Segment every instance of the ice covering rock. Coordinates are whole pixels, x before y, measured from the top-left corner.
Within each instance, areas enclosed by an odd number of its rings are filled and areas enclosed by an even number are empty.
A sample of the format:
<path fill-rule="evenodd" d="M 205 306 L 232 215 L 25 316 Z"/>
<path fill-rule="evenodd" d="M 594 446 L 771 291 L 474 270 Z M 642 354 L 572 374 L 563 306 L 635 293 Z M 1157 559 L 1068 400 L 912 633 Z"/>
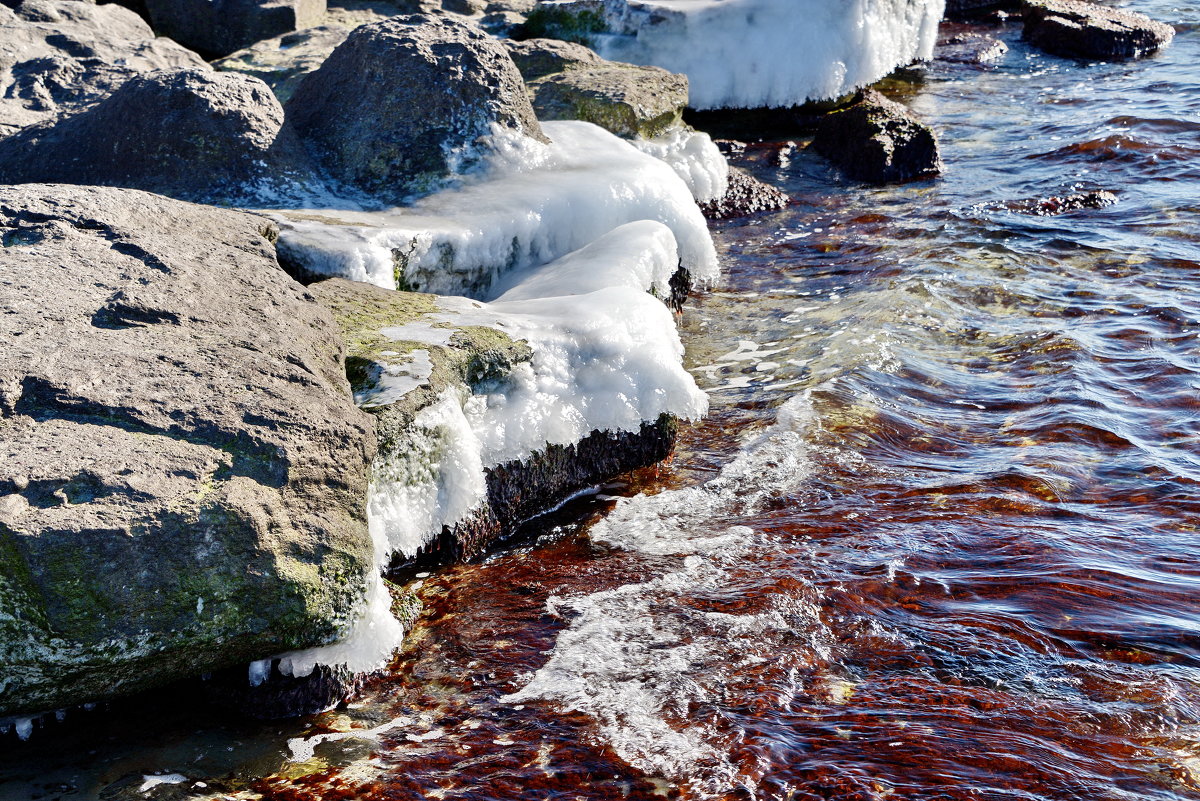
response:
<path fill-rule="evenodd" d="M 609 60 L 659 66 L 688 76 L 691 86 L 691 105 L 697 109 L 786 107 L 812 100 L 837 98 L 880 79 L 897 67 L 931 56 L 944 0 L 541 0 L 528 25 L 543 34 L 587 43 Z"/>
<path fill-rule="evenodd" d="M 146 23 L 132 11 L 117 5 L 95 5 L 74 0 L 26 0 L 12 10 L 0 4 L 0 137 L 67 111 L 77 109 L 104 96 L 134 75 L 166 68 L 207 68 L 201 57 L 168 39 L 158 38 Z"/>
<path fill-rule="evenodd" d="M 299 85 L 287 106 L 289 118 L 334 179 L 394 202 L 433 190 L 451 173 L 464 171 L 481 157 L 478 140 L 497 126 L 538 139 L 543 137 L 518 71 L 503 46 L 475 26 L 445 17 L 410 15 L 360 27 Z"/>
<path fill-rule="evenodd" d="M 580 122 L 549 122 L 543 128 L 552 141 L 547 145 L 512 132 L 498 132 L 484 169 L 466 178 L 461 185 L 421 199 L 410 207 L 371 212 L 320 209 L 271 212 L 282 228 L 278 247 L 282 259 L 298 274 L 344 277 L 384 287 L 487 298 L 501 276 L 510 271 L 545 264 L 582 247 L 625 223 L 651 219 L 668 227 L 677 241 L 679 259 L 696 282 L 709 283 L 719 275 L 716 253 L 705 222 L 689 190 L 671 166 L 592 124 Z"/>
<path fill-rule="evenodd" d="M 914 117 L 904 106 L 886 98 L 872 89 L 859 94 L 855 101 L 845 108 L 829 113 L 819 121 L 812 147 L 853 179 L 873 183 L 888 183 L 931 177 L 940 173 L 943 168 L 934 131 Z"/>
<path fill-rule="evenodd" d="M 344 374 L 343 347 L 331 316 L 280 269 L 272 253 L 270 224 L 260 217 L 193 205 L 131 190 L 53 185 L 0 188 L 0 326 L 6 347 L 0 353 L 0 692 L 0 715 L 20 714 L 96 700 L 332 639 L 346 632 L 365 597 L 372 554 L 364 511 L 374 436 L 371 419 L 354 407 Z"/>
<path fill-rule="evenodd" d="M 326 8 L 325 0 L 195 0 L 143 0 L 151 22 L 158 32 L 208 56 L 222 56 L 261 40 L 318 24 Z"/>
<path fill-rule="evenodd" d="M 0 183 L 56 182 L 137 188 L 183 199 L 211 201 L 244 196 L 255 181 L 279 180 L 290 174 L 304 175 L 305 154 L 284 125 L 282 108 L 265 84 L 247 76 L 201 70 L 160 71 L 130 79 L 104 100 L 59 121 L 38 124 L 0 141 Z"/>
<path fill-rule="evenodd" d="M 1099 59 L 1122 59 L 1137 58 L 1153 53 L 1169 44 L 1176 33 L 1171 26 L 1154 20 L 1144 14 L 1123 9 L 1115 9 L 1082 0 L 1024 0 L 1024 38 L 1040 49 L 1060 56 Z"/>

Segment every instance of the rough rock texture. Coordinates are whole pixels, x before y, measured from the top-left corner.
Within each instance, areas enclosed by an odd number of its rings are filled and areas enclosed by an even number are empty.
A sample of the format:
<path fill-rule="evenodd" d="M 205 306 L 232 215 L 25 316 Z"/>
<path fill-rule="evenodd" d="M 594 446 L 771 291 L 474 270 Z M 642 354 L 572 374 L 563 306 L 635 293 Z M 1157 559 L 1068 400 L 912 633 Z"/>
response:
<path fill-rule="evenodd" d="M 870 183 L 890 183 L 931 177 L 940 173 L 943 167 L 933 131 L 914 117 L 905 107 L 872 90 L 860 93 L 854 102 L 846 108 L 829 113 L 819 121 L 812 147 L 853 179 Z"/>
<path fill-rule="evenodd" d="M 1008 46 L 1002 41 L 991 34 L 968 30 L 947 30 L 947 26 L 943 24 L 934 53 L 935 60 L 957 64 L 984 66 L 996 64 L 1004 58 L 1008 51 Z"/>
<path fill-rule="evenodd" d="M 144 0 L 154 30 L 210 57 L 222 56 L 262 40 L 301 28 L 319 24 L 326 9 L 326 0 Z"/>
<path fill-rule="evenodd" d="M 320 67 L 334 50 L 349 36 L 352 29 L 338 25 L 324 25 L 294 32 L 262 41 L 213 62 L 214 68 L 224 71 L 238 72 L 258 78 L 270 87 L 280 102 L 286 102 L 306 76 Z"/>
<path fill-rule="evenodd" d="M 540 120 L 583 120 L 599 125 L 620 136 L 653 138 L 680 124 L 688 99 L 688 78 L 656 67 L 644 67 L 605 60 L 584 45 L 551 39 L 504 42 L 528 85 L 536 114 Z"/>
<path fill-rule="evenodd" d="M 946 0 L 945 10 L 944 14 L 946 19 L 955 20 L 969 19 L 977 17 L 987 12 L 1003 9 L 1010 9 L 1018 6 L 1019 0 Z"/>
<path fill-rule="evenodd" d="M 270 224 L 255 216 L 192 205 L 130 190 L 52 185 L 0 188 L 0 321 L 5 347 L 0 353 L 0 665 L 0 715 L 20 714 L 90 701 L 328 641 L 342 632 L 363 598 L 372 553 L 363 509 L 375 440 L 370 419 L 353 406 L 344 373 L 343 349 L 334 321 L 274 260 Z"/>
<path fill-rule="evenodd" d="M 518 72 L 504 47 L 477 27 L 445 17 L 402 16 L 358 28 L 330 56 L 319 69 L 305 77 L 286 106 L 289 117 L 333 178 L 393 201 L 431 190 L 454 169 L 469 166 L 479 149 L 478 139 L 491 133 L 493 124 L 544 139 Z"/>
<path fill-rule="evenodd" d="M 744 170 L 736 167 L 731 167 L 729 173 L 729 182 L 726 194 L 718 200 L 700 204 L 701 210 L 707 219 L 726 219 L 745 216 L 766 211 L 772 211 L 785 208 L 790 201 L 789 196 L 777 188 L 763 182 Z"/>
<path fill-rule="evenodd" d="M 1129 59 L 1148 55 L 1167 45 L 1176 33 L 1171 26 L 1154 20 L 1141 13 L 1112 8 L 1081 0 L 1024 0 L 1024 38 L 1036 47 L 1054 55 L 1092 59 Z"/>
<path fill-rule="evenodd" d="M 105 96 L 133 75 L 161 69 L 189 67 L 207 69 L 201 57 L 166 38 L 156 38 L 149 26 L 133 12 L 116 4 L 99 6 L 75 0 L 25 0 L 14 11 L 0 4 L 0 137 L 67 111 L 74 110 Z"/>
<path fill-rule="evenodd" d="M 130 187 L 185 199 L 214 201 L 239 198 L 255 180 L 281 179 L 290 173 L 304 174 L 305 155 L 283 124 L 283 109 L 264 83 L 248 76 L 197 70 L 153 73 L 128 80 L 109 97 L 67 118 L 26 128 L 0 142 L 0 183 L 55 182 Z"/>

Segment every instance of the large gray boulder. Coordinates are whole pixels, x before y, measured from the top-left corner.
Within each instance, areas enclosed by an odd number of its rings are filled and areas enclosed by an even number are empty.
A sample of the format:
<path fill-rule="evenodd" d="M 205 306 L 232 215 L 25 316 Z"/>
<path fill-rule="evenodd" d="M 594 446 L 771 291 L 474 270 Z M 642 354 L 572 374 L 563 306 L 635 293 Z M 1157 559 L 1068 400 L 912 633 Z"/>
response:
<path fill-rule="evenodd" d="M 1170 43 L 1176 33 L 1172 27 L 1137 12 L 1113 8 L 1082 0 L 1023 0 L 1024 14 L 1024 38 L 1036 47 L 1049 53 L 1062 56 L 1091 59 L 1129 59 L 1149 55 Z"/>
<path fill-rule="evenodd" d="M 393 201 L 434 189 L 452 170 L 469 167 L 482 153 L 478 142 L 496 125 L 544 140 L 518 71 L 504 47 L 474 25 L 448 18 L 412 14 L 357 28 L 316 71 L 307 76 L 287 103 L 287 116 L 334 179 Z"/>
<path fill-rule="evenodd" d="M 248 192 L 247 186 L 285 178 L 289 173 L 305 178 L 303 149 L 284 126 L 284 111 L 265 83 L 248 76 L 202 70 L 158 72 L 129 79 L 109 97 L 73 115 L 27 128 L 0 142 L 0 183 L 60 182 L 137 188 L 187 200 L 234 201 Z"/>
<path fill-rule="evenodd" d="M 859 93 L 851 104 L 844 108 L 828 113 L 818 123 L 812 147 L 851 178 L 858 181 L 880 184 L 930 178 L 940 174 L 943 168 L 936 136 L 932 129 L 917 119 L 908 109 L 873 90 L 867 90 Z"/>
<path fill-rule="evenodd" d="M 222 56 L 261 40 L 320 23 L 326 10 L 326 0 L 144 0 L 154 30 L 210 57 Z"/>
<path fill-rule="evenodd" d="M 640 66 L 605 60 L 583 45 L 551 39 L 534 39 L 505 44 L 528 84 L 535 112 L 540 120 L 581 120 L 594 123 L 620 136 L 653 138 L 681 124 L 683 110 L 688 104 L 688 78 L 653 66 Z"/>
<path fill-rule="evenodd" d="M 54 184 L 0 188 L 0 337 L 0 551 L 0 715 L 20 715 L 95 700 L 325 642 L 343 633 L 363 600 L 372 553 L 363 509 L 375 439 L 370 419 L 354 407 L 344 373 L 344 348 L 331 316 L 277 266 L 269 223 L 255 216 L 183 203 L 136 191 Z"/>
<path fill-rule="evenodd" d="M 157 38 L 148 25 L 132 11 L 117 5 L 96 5 L 75 0 L 26 0 L 12 10 L 0 4 L 0 137 L 68 111 L 76 110 L 107 95 L 132 76 L 161 69 L 186 68 L 207 69 L 202 58 L 167 38 Z"/>

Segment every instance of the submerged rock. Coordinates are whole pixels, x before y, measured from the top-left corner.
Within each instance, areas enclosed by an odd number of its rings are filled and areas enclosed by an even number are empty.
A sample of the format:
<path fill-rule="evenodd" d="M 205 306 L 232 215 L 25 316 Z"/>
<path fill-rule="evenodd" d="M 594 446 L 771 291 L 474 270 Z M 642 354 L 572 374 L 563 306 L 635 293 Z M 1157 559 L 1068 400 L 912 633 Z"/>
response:
<path fill-rule="evenodd" d="M 284 126 L 283 109 L 265 84 L 251 77 L 200 70 L 161 71 L 130 79 L 103 101 L 55 122 L 38 124 L 0 141 L 0 183 L 56 182 L 137 188 L 183 199 L 211 201 L 234 199 L 246 193 L 256 181 L 283 180 L 290 172 L 305 176 L 303 151 Z"/>
<path fill-rule="evenodd" d="M 287 104 L 289 118 L 334 179 L 393 201 L 434 189 L 449 173 L 470 167 L 480 157 L 480 138 L 492 134 L 493 126 L 520 131 L 532 137 L 544 140 L 518 71 L 502 45 L 474 26 L 443 17 L 415 15 L 398 17 L 357 28 L 316 71 L 307 75 Z"/>
<path fill-rule="evenodd" d="M 819 121 L 812 145 L 814 149 L 853 179 L 870 183 L 899 182 L 936 176 L 943 168 L 935 135 L 929 127 L 918 120 L 903 106 L 872 90 L 859 94 L 853 103 L 846 108 L 828 113 Z"/>
<path fill-rule="evenodd" d="M 1108 190 L 1094 190 L 1087 192 L 1012 202 L 1006 205 L 1009 210 L 1037 216 L 1055 216 L 1066 213 L 1086 209 L 1101 209 L 1118 203 L 1118 196 Z"/>
<path fill-rule="evenodd" d="M 1137 12 L 1113 8 L 1082 0 L 1023 0 L 1024 14 L 1024 38 L 1036 47 L 1054 55 L 1092 59 L 1129 59 L 1149 55 L 1170 43 L 1176 33 L 1172 27 Z"/>
<path fill-rule="evenodd" d="M 197 0 L 143 0 L 154 30 L 208 56 L 223 56 L 258 41 L 319 23 L 326 9 L 325 0 Z"/>
<path fill-rule="evenodd" d="M 353 406 L 345 378 L 342 344 L 332 317 L 280 269 L 274 258 L 271 226 L 260 218 L 123 189 L 35 185 L 0 188 L 0 304 L 5 348 L 0 354 L 0 659 L 0 715 L 22 714 L 93 701 L 333 639 L 344 633 L 363 601 L 373 555 L 363 510 L 375 441 L 371 419 Z"/>
<path fill-rule="evenodd" d="M 653 138 L 679 125 L 688 102 L 688 82 L 686 77 L 658 68 L 607 61 L 582 45 L 548 39 L 537 39 L 506 43 L 530 90 L 534 109 L 540 120 L 581 120 L 593 123 L 621 136 Z"/>
<path fill-rule="evenodd" d="M 0 4 L 0 137 L 68 111 L 76 110 L 105 96 L 134 75 L 168 68 L 207 68 L 201 57 L 168 39 L 158 38 L 146 23 L 132 11 L 114 4 L 100 6 L 75 0 L 24 0 L 14 10 Z"/>

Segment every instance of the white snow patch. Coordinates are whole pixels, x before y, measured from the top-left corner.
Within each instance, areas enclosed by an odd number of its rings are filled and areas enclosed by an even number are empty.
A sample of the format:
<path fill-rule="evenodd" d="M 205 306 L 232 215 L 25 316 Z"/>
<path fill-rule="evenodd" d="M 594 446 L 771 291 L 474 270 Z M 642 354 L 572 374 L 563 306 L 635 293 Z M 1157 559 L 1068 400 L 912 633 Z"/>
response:
<path fill-rule="evenodd" d="M 383 366 L 372 385 L 367 389 L 354 392 L 355 403 L 362 408 L 378 407 L 394 403 L 413 390 L 426 385 L 432 373 L 433 367 L 428 350 L 418 349 L 408 354 L 408 361 L 400 363 L 389 363 Z M 385 329 L 384 336 L 390 336 Z M 397 340 L 402 337 L 390 337 Z"/>
<path fill-rule="evenodd" d="M 498 129 L 488 167 L 463 178 L 460 186 L 420 199 L 410 207 L 371 212 L 331 209 L 271 213 L 282 228 L 278 244 L 281 254 L 315 274 L 338 276 L 396 289 L 396 273 L 401 272 L 405 285 L 427 292 L 484 296 L 505 271 L 541 265 L 579 249 L 625 223 L 652 219 L 669 227 L 676 240 L 680 259 L 699 283 L 711 282 L 719 275 L 716 253 L 705 222 L 688 187 L 671 166 L 597 126 L 585 122 L 563 121 L 542 124 L 551 145 Z"/>
<path fill-rule="evenodd" d="M 836 98 L 881 79 L 897 67 L 931 57 L 938 25 L 944 12 L 944 0 L 578 0 L 544 0 L 540 5 L 599 8 L 613 34 L 596 36 L 596 48 L 604 58 L 660 67 L 689 76 L 691 106 L 702 109 L 794 106 L 805 101 Z"/>

